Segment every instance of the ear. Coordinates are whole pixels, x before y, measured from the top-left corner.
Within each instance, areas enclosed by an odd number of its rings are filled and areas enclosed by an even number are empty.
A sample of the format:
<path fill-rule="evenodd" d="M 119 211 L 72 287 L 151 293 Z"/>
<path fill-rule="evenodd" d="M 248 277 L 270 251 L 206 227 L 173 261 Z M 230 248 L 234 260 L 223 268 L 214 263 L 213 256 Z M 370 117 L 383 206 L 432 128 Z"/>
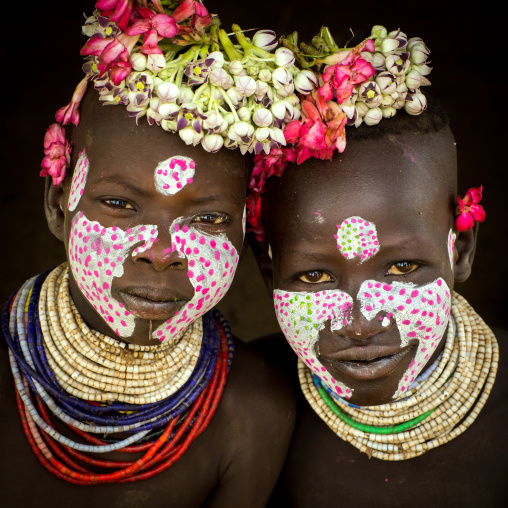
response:
<path fill-rule="evenodd" d="M 462 232 L 457 232 L 457 236 L 455 244 L 455 249 L 457 253 L 457 258 L 454 267 L 454 276 L 455 282 L 465 282 L 471 274 L 472 266 L 475 254 L 478 228 L 479 224 L 477 222 L 473 228 Z"/>
<path fill-rule="evenodd" d="M 49 229 L 56 238 L 62 241 L 64 240 L 64 228 L 65 216 L 64 211 L 65 203 L 64 196 L 65 194 L 64 183 L 68 179 L 66 179 L 60 184 L 56 186 L 52 184 L 52 178 L 48 176 L 46 179 L 45 186 L 44 209 Z"/>
<path fill-rule="evenodd" d="M 273 265 L 272 260 L 269 254 L 269 244 L 266 242 L 261 243 L 250 237 L 250 245 L 262 276 L 269 293 L 269 297 L 272 298 L 273 290 Z"/>

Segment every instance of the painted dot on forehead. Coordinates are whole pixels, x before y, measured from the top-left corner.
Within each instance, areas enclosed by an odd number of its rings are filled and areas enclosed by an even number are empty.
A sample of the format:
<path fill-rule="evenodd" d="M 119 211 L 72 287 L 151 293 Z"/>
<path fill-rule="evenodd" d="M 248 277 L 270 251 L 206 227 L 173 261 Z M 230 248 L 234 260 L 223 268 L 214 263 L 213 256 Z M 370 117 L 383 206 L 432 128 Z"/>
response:
<path fill-rule="evenodd" d="M 339 250 L 346 259 L 360 259 L 362 262 L 376 254 L 379 250 L 379 243 L 376 228 L 373 222 L 369 221 L 357 216 L 353 216 L 344 220 L 338 227 L 337 234 L 333 236 L 337 239 L 337 246 Z"/>
<path fill-rule="evenodd" d="M 159 163 L 155 170 L 154 175 L 156 189 L 161 193 L 165 195 L 174 195 L 188 184 L 192 183 L 195 172 L 195 163 L 191 158 L 183 156 L 175 156 Z"/>
<path fill-rule="evenodd" d="M 80 153 L 73 175 L 68 203 L 68 208 L 70 211 L 74 211 L 78 204 L 80 199 L 83 194 L 87 179 L 89 168 L 89 162 L 85 152 L 85 149 Z"/>

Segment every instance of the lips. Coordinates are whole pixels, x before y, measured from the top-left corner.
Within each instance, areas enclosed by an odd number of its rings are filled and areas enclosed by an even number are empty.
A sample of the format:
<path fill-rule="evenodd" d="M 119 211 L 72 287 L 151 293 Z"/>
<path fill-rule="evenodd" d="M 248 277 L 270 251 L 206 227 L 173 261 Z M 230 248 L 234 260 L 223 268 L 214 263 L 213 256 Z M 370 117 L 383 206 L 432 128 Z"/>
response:
<path fill-rule="evenodd" d="M 321 360 L 330 367 L 330 373 L 334 376 L 334 371 L 339 374 L 357 380 L 372 380 L 388 376 L 393 371 L 413 352 L 414 348 L 410 346 L 403 349 L 398 346 L 380 346 L 371 345 L 363 347 L 353 347 L 328 355 L 321 356 Z"/>
<path fill-rule="evenodd" d="M 123 303 L 125 307 L 129 312 L 138 317 L 144 319 L 158 321 L 158 320 L 165 321 L 173 317 L 180 308 L 189 300 L 180 294 L 163 289 L 147 287 L 136 287 L 134 288 L 124 288 L 118 291 L 119 300 Z"/>

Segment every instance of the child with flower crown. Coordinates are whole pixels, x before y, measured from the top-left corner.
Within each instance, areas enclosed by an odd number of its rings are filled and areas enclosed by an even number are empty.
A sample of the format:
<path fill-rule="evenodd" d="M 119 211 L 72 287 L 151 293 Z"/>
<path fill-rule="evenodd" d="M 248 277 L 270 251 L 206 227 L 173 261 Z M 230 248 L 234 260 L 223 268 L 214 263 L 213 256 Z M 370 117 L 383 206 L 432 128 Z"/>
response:
<path fill-rule="evenodd" d="M 481 186 L 469 189 L 463 198 L 457 195 L 457 154 L 453 135 L 443 110 L 414 87 L 429 51 L 421 39 L 408 39 L 400 30 L 389 33 L 379 25 L 360 49 L 332 53 L 321 69 L 317 86 L 302 103 L 302 118 L 289 124 L 284 133 L 289 143 L 279 152 L 256 158 L 248 199 L 253 248 L 274 302 L 275 311 L 283 336 L 257 341 L 260 348 L 284 366 L 301 396 L 296 427 L 281 482 L 270 506 L 312 507 L 317 506 L 504 506 L 508 492 L 504 478 L 508 444 L 498 434 L 508 417 L 508 358 L 506 348 L 497 346 L 508 334 L 500 330 L 494 333 L 453 286 L 470 276 L 479 224 L 485 219 Z"/>
<path fill-rule="evenodd" d="M 241 55 L 203 5 L 193 0 L 173 1 L 98 0 L 96 13 L 87 19 L 83 31 L 89 38 L 83 49 L 86 77 L 78 84 L 70 104 L 57 111 L 56 120 L 46 131 L 41 175 L 46 177 L 44 209 L 51 233 L 64 244 L 67 262 L 27 281 L 6 303 L 1 320 L 5 343 L 1 372 L 2 400 L 2 500 L 6 506 L 89 506 L 99 503 L 111 506 L 264 506 L 283 464 L 294 422 L 294 401 L 288 384 L 260 355 L 232 336 L 228 323 L 214 307 L 230 287 L 244 240 L 247 163 L 240 150 L 218 150 L 224 143 L 230 148 L 244 147 L 246 141 L 233 99 L 223 94 L 232 74 L 221 69 L 228 52 Z M 238 86 L 249 87 L 251 81 L 242 79 Z M 213 85 L 208 74 L 217 75 Z"/>

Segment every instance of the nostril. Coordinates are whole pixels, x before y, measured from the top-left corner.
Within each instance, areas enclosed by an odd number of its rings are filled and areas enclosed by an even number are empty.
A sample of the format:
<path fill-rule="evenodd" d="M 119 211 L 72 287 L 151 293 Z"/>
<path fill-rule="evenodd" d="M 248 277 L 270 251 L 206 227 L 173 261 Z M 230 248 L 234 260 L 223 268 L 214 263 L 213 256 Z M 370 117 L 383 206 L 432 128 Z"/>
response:
<path fill-rule="evenodd" d="M 139 257 L 135 260 L 138 262 L 142 262 L 144 263 L 151 264 L 151 261 L 148 259 L 143 257 Z"/>

